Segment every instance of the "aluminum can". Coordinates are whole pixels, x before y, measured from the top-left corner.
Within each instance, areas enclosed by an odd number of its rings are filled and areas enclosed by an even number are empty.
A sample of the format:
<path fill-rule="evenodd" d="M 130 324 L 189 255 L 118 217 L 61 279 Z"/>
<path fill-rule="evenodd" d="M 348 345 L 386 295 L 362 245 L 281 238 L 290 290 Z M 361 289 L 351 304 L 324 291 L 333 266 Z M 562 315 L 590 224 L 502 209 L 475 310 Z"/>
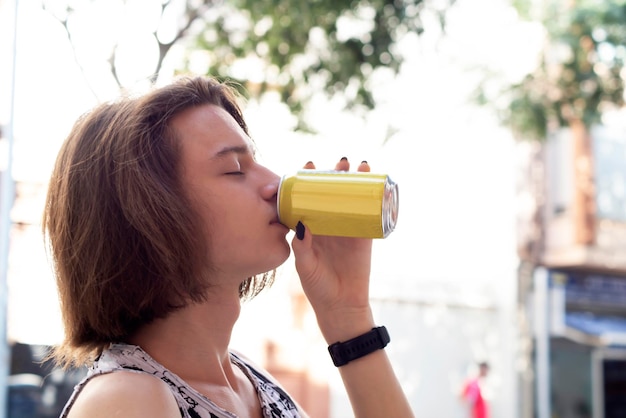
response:
<path fill-rule="evenodd" d="M 279 221 L 294 231 L 298 222 L 302 221 L 314 235 L 337 236 L 369 238 L 385 238 L 394 230 L 397 221 L 399 204 L 399 194 L 398 185 L 391 180 L 388 175 L 359 172 L 308 170 L 302 170 L 293 175 L 282 176 L 278 192 L 277 202 Z"/>

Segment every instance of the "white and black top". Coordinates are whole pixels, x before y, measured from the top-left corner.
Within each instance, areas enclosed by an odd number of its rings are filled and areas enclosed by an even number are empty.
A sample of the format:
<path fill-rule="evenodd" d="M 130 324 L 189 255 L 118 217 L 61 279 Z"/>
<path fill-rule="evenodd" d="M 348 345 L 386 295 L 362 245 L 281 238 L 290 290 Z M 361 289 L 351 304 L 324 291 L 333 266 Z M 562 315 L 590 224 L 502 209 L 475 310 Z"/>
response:
<path fill-rule="evenodd" d="M 212 401 L 194 389 L 183 380 L 157 362 L 138 346 L 125 344 L 112 344 L 99 358 L 90 369 L 87 375 L 75 388 L 62 413 L 60 418 L 65 418 L 79 393 L 88 381 L 96 376 L 117 371 L 130 371 L 152 375 L 160 379 L 168 385 L 179 407 L 182 418 L 236 418 L 236 415 L 221 408 Z M 231 352 L 231 362 L 242 370 L 254 385 L 261 405 L 264 418 L 298 418 L 302 416 L 293 400 L 286 394 L 284 390 L 265 374 L 254 368 L 240 357 Z"/>

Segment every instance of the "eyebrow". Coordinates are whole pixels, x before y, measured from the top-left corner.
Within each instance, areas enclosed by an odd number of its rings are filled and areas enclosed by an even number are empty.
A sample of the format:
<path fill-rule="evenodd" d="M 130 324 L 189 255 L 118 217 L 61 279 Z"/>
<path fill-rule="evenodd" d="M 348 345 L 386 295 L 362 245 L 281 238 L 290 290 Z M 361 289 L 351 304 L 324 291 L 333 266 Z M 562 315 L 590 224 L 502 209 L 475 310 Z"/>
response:
<path fill-rule="evenodd" d="M 248 146 L 229 146 L 231 147 L 226 147 L 217 152 L 211 159 L 219 159 L 224 157 L 230 154 L 247 154 L 252 152 Z"/>

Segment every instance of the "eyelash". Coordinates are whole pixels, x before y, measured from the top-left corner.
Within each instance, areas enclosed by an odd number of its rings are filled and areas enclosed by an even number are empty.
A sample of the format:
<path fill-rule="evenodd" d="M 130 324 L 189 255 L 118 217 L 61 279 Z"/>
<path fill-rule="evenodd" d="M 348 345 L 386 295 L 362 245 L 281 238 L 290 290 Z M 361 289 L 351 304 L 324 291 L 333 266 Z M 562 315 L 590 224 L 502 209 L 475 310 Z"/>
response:
<path fill-rule="evenodd" d="M 234 172 L 230 172 L 224 173 L 227 175 L 244 175 L 244 172 L 240 171 L 232 171 Z"/>

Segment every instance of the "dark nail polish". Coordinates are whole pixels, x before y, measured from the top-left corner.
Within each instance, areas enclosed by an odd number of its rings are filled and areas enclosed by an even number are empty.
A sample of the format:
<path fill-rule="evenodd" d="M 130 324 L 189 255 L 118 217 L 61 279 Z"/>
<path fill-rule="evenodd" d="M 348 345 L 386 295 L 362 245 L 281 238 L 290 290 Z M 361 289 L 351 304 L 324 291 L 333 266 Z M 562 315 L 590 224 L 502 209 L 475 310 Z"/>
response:
<path fill-rule="evenodd" d="M 302 222 L 298 222 L 296 226 L 296 236 L 299 240 L 303 240 L 304 238 L 305 232 L 305 228 Z"/>
<path fill-rule="evenodd" d="M 347 161 L 348 159 L 348 158 L 344 156 L 344 157 L 341 158 L 341 161 Z"/>

